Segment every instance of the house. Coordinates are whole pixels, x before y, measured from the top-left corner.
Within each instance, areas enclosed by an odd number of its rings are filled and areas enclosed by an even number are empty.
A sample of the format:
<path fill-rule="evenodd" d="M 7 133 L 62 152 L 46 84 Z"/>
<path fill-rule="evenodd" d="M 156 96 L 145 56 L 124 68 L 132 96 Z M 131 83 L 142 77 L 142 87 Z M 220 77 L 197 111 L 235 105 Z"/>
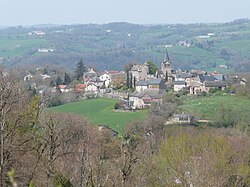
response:
<path fill-rule="evenodd" d="M 221 81 L 206 81 L 205 84 L 206 93 L 207 91 L 208 93 L 211 88 L 213 89 L 224 90 L 225 90 L 226 86 L 227 86 L 225 82 Z"/>
<path fill-rule="evenodd" d="M 246 86 L 247 82 L 248 83 L 247 79 L 243 77 L 240 82 L 240 85 L 245 86 Z"/>
<path fill-rule="evenodd" d="M 168 121 L 167 120 L 166 125 L 175 124 L 185 125 L 189 125 L 194 124 L 195 120 L 196 121 L 193 115 L 189 114 L 174 114 L 172 118 Z"/>
<path fill-rule="evenodd" d="M 136 82 L 140 80 L 147 80 L 147 75 L 149 71 L 149 68 L 147 63 L 143 64 L 139 64 L 133 65 L 130 71 L 130 73 L 132 80 L 135 80 Z"/>
<path fill-rule="evenodd" d="M 42 74 L 41 76 L 43 80 L 48 79 L 50 79 L 52 77 L 46 74 Z"/>
<path fill-rule="evenodd" d="M 97 74 L 93 68 L 88 68 L 88 70 L 85 74 L 84 72 L 83 79 L 85 83 L 87 83 L 92 79 L 96 79 L 97 78 Z"/>
<path fill-rule="evenodd" d="M 111 75 L 107 72 L 103 73 L 100 73 L 99 77 L 98 77 L 101 82 L 102 82 L 102 86 L 108 87 L 111 83 Z"/>
<path fill-rule="evenodd" d="M 139 80 L 141 81 L 136 82 L 136 91 L 139 92 L 145 92 L 143 91 L 148 89 L 149 82 L 144 80 Z"/>
<path fill-rule="evenodd" d="M 149 90 L 153 90 L 158 91 L 162 89 L 165 90 L 166 88 L 165 84 L 165 80 L 163 79 L 150 79 L 148 82 L 148 88 Z"/>
<path fill-rule="evenodd" d="M 86 92 L 97 92 L 98 90 L 98 88 L 96 84 L 91 82 L 92 83 L 88 83 L 85 89 Z"/>
<path fill-rule="evenodd" d="M 200 82 L 194 81 L 190 83 L 190 87 L 189 88 L 191 96 L 192 95 L 197 95 L 198 94 L 206 91 L 204 84 Z"/>
<path fill-rule="evenodd" d="M 225 83 L 226 81 L 227 85 L 232 86 L 233 85 L 240 84 L 241 80 L 238 76 L 226 76 L 225 80 L 226 78 Z"/>
<path fill-rule="evenodd" d="M 32 76 L 30 73 L 24 77 L 24 81 L 28 81 L 32 79 L 33 78 L 33 74 Z"/>
<path fill-rule="evenodd" d="M 74 90 L 76 93 L 80 93 L 85 92 L 85 88 L 87 87 L 87 84 L 75 84 L 74 86 Z"/>
<path fill-rule="evenodd" d="M 227 85 L 226 82 L 220 81 L 216 80 L 218 81 L 206 81 L 202 83 L 198 82 L 192 82 L 190 86 L 190 94 L 194 94 L 194 95 L 204 92 L 208 93 L 210 89 L 214 89 L 223 90 L 225 89 Z"/>
<path fill-rule="evenodd" d="M 54 49 L 48 48 L 38 48 L 37 52 L 38 51 L 40 53 L 45 53 L 54 52 Z"/>
<path fill-rule="evenodd" d="M 165 93 L 162 93 L 153 91 L 149 91 L 145 93 L 141 93 L 135 92 L 131 94 L 129 94 L 128 98 L 128 103 L 130 104 L 130 108 L 135 109 L 141 109 L 151 105 L 152 102 L 162 102 L 162 99 Z"/>
<path fill-rule="evenodd" d="M 174 76 L 174 80 L 177 81 L 185 81 L 190 78 L 193 77 L 193 74 L 192 74 L 188 72 L 177 72 Z"/>
<path fill-rule="evenodd" d="M 215 72 L 210 75 L 215 78 L 217 79 L 215 80 L 224 81 L 225 81 L 225 78 L 223 74 L 216 72 Z"/>
<path fill-rule="evenodd" d="M 58 84 L 57 89 L 59 89 L 61 93 L 67 92 L 66 91 L 66 89 L 67 85 L 59 85 Z"/>
<path fill-rule="evenodd" d="M 187 88 L 187 83 L 186 82 L 182 80 L 183 81 L 174 81 L 174 91 L 177 92 L 181 91 L 185 88 Z"/>
<path fill-rule="evenodd" d="M 190 83 L 190 94 L 194 94 L 195 95 L 204 92 L 208 93 L 211 88 L 215 88 L 220 90 L 224 90 L 227 84 L 226 83 L 226 82 L 218 80 L 213 76 L 210 76 L 201 74 L 197 74 L 196 76 L 191 78 Z M 218 78 L 223 79 L 223 76 L 220 75 Z"/>
<path fill-rule="evenodd" d="M 139 92 L 144 92 L 146 90 L 157 91 L 161 90 L 165 90 L 166 88 L 165 84 L 165 80 L 163 79 L 152 79 L 145 81 L 146 80 L 141 80 L 137 82 L 136 83 L 136 91 Z"/>
<path fill-rule="evenodd" d="M 102 73 L 99 77 L 100 80 L 103 81 L 103 82 L 107 80 L 111 80 L 111 77 L 108 73 L 104 72 L 106 73 Z"/>

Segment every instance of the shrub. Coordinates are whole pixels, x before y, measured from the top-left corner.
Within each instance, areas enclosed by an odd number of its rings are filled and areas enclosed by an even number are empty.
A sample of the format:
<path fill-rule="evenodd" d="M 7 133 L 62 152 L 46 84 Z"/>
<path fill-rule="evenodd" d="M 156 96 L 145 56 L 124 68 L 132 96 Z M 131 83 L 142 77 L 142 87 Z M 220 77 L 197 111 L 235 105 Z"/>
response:
<path fill-rule="evenodd" d="M 120 109 L 120 107 L 119 103 L 115 103 L 114 108 L 116 110 Z"/>

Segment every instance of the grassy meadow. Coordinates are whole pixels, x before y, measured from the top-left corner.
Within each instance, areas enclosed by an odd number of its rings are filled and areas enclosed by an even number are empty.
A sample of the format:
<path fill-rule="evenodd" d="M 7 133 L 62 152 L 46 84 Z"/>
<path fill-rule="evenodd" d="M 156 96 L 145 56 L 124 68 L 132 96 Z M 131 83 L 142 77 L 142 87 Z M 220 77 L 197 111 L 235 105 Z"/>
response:
<path fill-rule="evenodd" d="M 221 112 L 222 108 L 224 108 L 226 112 L 227 111 L 232 111 L 233 115 L 238 116 L 239 116 L 246 119 L 246 118 L 250 117 L 250 100 L 245 98 L 235 96 L 231 95 L 211 95 L 213 96 L 197 97 L 188 97 L 183 100 L 183 104 L 181 107 L 181 111 L 192 114 L 200 118 L 200 119 L 213 120 L 217 117 L 219 112 Z"/>
<path fill-rule="evenodd" d="M 23 55 L 27 52 L 32 49 L 36 49 L 43 46 L 47 44 L 46 40 L 38 38 L 39 39 L 10 39 L 6 38 L 2 37 L 4 38 L 0 38 L 0 57 L 14 57 Z"/>
<path fill-rule="evenodd" d="M 140 120 L 145 118 L 147 111 L 145 110 L 140 111 L 136 112 L 117 112 L 113 110 L 114 106 L 117 101 L 118 100 L 115 100 L 99 98 L 99 99 L 82 100 L 82 101 L 70 103 L 52 108 L 53 111 L 56 112 L 69 113 L 73 113 L 87 118 L 92 124 L 97 125 L 107 125 L 113 129 L 119 132 L 122 132 L 125 126 L 125 125 L 134 120 Z"/>

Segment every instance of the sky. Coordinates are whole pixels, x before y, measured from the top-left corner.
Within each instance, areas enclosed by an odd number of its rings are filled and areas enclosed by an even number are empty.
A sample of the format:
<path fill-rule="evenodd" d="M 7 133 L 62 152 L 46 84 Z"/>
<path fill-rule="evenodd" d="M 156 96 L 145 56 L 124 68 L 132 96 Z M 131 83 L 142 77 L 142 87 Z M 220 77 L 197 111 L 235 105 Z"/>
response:
<path fill-rule="evenodd" d="M 169 0 L 0 0 L 0 26 L 9 26 L 22 25 L 24 26 L 40 24 L 83 24 L 94 23 L 101 24 L 113 22 L 125 22 L 141 24 L 161 24 L 184 23 L 204 23 L 227 22 L 241 18 L 250 18 L 250 0 Z"/>

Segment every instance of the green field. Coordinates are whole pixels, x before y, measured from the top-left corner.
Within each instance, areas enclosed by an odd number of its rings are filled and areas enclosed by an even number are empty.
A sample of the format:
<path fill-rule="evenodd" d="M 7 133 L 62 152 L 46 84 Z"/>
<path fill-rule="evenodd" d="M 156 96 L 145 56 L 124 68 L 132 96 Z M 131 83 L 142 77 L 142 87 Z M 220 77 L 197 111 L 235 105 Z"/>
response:
<path fill-rule="evenodd" d="M 250 100 L 248 99 L 230 95 L 218 95 L 216 96 L 195 97 L 194 98 L 188 97 L 184 99 L 184 103 L 181 107 L 181 111 L 192 114 L 197 117 L 201 119 L 203 119 L 214 120 L 221 109 L 223 107 L 226 111 L 231 110 L 234 115 L 237 115 L 241 117 L 247 119 L 250 114 Z"/>
<path fill-rule="evenodd" d="M 87 117 L 89 121 L 93 124 L 98 125 L 107 125 L 113 129 L 119 132 L 123 131 L 125 125 L 134 120 L 137 120 L 144 119 L 146 115 L 147 111 L 143 110 L 144 111 L 134 112 L 117 112 L 113 111 L 115 103 L 117 102 L 116 100 L 106 99 L 91 99 L 89 100 L 84 100 L 77 102 L 67 104 L 52 108 L 53 111 L 58 112 L 69 113 L 73 113 L 82 116 Z"/>
<path fill-rule="evenodd" d="M 47 44 L 46 40 L 38 38 L 39 39 L 14 39 L 0 38 L 0 57 L 12 57 L 24 55 L 27 51 L 28 52 L 33 49 L 37 50 L 37 48 L 44 46 Z"/>

